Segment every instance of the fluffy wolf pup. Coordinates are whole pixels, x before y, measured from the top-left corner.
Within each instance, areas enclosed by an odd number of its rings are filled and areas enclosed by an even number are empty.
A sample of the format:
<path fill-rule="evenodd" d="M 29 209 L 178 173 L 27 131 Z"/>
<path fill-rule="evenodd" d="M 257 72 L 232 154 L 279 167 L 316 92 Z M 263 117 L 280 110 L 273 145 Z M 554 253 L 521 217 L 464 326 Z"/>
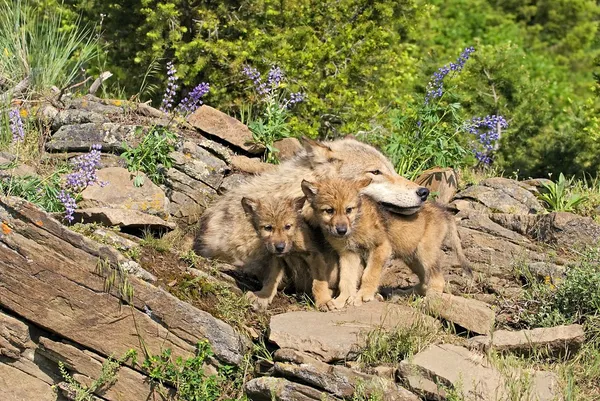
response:
<path fill-rule="evenodd" d="M 315 303 L 320 308 L 329 308 L 328 303 L 332 300 L 328 281 L 332 274 L 325 262 L 322 252 L 318 247 L 318 242 L 314 230 L 310 228 L 301 215 L 301 211 L 305 201 L 304 197 L 295 199 L 287 198 L 271 198 L 264 200 L 243 197 L 241 201 L 242 206 L 267 254 L 264 258 L 265 270 L 262 290 L 255 292 L 247 292 L 247 296 L 258 309 L 266 309 L 273 299 L 282 281 L 286 265 L 290 269 L 299 268 L 295 265 L 309 266 L 312 280 L 312 291 Z M 299 259 L 304 261 L 306 265 L 299 264 Z M 293 271 L 288 275 L 293 276 Z"/>
<path fill-rule="evenodd" d="M 464 270 L 470 275 L 471 270 L 462 249 L 453 216 L 436 204 L 429 202 L 425 203 L 419 212 L 411 215 L 399 215 L 390 211 L 373 201 L 371 197 L 379 189 L 378 185 L 362 181 L 334 180 L 322 181 L 318 183 L 303 182 L 302 187 L 311 205 L 311 210 L 304 213 L 312 223 L 320 226 L 327 239 L 340 254 L 339 295 L 332 303 L 337 307 L 342 307 L 347 302 L 357 304 L 372 300 L 378 288 L 383 266 L 389 257 L 402 259 L 419 278 L 419 283 L 411 291 L 424 296 L 429 291 L 443 292 L 445 283 L 439 264 L 442 245 L 447 236 Z M 361 259 L 361 255 L 367 262 L 363 273 Z M 421 191 L 423 198 L 427 197 L 429 191 Z M 357 293 L 357 284 L 360 279 L 360 287 Z"/>
<path fill-rule="evenodd" d="M 372 199 L 395 213 L 410 214 L 417 212 L 423 204 L 422 187 L 398 175 L 391 164 L 381 153 L 371 146 L 352 139 L 344 139 L 327 142 L 319 142 L 303 139 L 303 148 L 296 157 L 279 165 L 274 171 L 255 176 L 218 199 L 203 213 L 195 243 L 195 251 L 205 257 L 217 258 L 225 262 L 231 263 L 261 277 L 261 262 L 255 260 L 257 248 L 263 248 L 251 223 L 245 216 L 241 201 L 244 196 L 262 200 L 275 196 L 279 197 L 298 198 L 303 196 L 301 185 L 302 180 L 314 181 L 328 177 L 337 177 L 349 179 L 371 178 L 373 190 Z"/>
<path fill-rule="evenodd" d="M 305 210 L 305 215 L 311 224 L 320 228 L 326 239 L 339 256 L 339 294 L 332 302 L 333 307 L 337 309 L 344 307 L 347 302 L 356 305 L 373 300 L 377 292 L 383 267 L 392 254 L 392 247 L 389 241 L 385 225 L 381 218 L 378 204 L 369 198 L 360 194 L 360 190 L 372 182 L 370 178 L 354 181 L 333 178 L 314 183 L 303 181 L 302 188 L 311 206 Z M 366 260 L 364 272 L 362 268 L 362 259 Z M 360 281 L 360 289 L 357 294 L 357 286 Z"/>

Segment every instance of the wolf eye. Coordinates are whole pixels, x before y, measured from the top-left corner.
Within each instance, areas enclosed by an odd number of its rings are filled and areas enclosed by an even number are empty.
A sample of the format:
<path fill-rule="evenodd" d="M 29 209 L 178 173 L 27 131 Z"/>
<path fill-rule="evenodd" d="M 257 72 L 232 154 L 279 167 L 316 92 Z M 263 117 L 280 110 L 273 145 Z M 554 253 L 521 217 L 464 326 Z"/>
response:
<path fill-rule="evenodd" d="M 380 175 L 383 173 L 379 170 L 372 170 L 374 171 L 370 171 L 368 172 L 374 175 Z"/>
<path fill-rule="evenodd" d="M 346 210 L 346 214 L 348 214 L 352 213 L 353 209 L 352 207 L 347 207 Z"/>
<path fill-rule="evenodd" d="M 292 226 L 291 224 L 287 224 L 284 226 L 285 230 L 290 230 Z"/>
<path fill-rule="evenodd" d="M 334 211 L 334 209 L 332 208 L 325 208 L 327 209 L 323 209 L 323 210 L 326 214 L 333 215 Z"/>
<path fill-rule="evenodd" d="M 272 231 L 272 226 L 270 225 L 265 225 L 263 228 L 264 230 L 269 232 Z"/>

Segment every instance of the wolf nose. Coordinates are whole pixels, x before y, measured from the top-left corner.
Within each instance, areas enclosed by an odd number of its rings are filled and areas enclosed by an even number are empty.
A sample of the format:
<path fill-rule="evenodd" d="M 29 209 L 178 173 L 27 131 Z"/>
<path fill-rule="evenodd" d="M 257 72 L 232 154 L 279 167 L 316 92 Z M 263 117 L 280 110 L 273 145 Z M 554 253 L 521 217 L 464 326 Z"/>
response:
<path fill-rule="evenodd" d="M 345 226 L 337 226 L 336 224 L 336 232 L 340 235 L 345 235 L 347 232 L 347 227 Z"/>
<path fill-rule="evenodd" d="M 422 201 L 426 201 L 430 193 L 430 192 L 427 188 L 423 187 L 419 188 L 416 193 Z"/>
<path fill-rule="evenodd" d="M 284 251 L 285 247 L 285 243 L 277 243 L 276 245 L 275 243 L 275 248 L 278 253 L 282 253 Z"/>

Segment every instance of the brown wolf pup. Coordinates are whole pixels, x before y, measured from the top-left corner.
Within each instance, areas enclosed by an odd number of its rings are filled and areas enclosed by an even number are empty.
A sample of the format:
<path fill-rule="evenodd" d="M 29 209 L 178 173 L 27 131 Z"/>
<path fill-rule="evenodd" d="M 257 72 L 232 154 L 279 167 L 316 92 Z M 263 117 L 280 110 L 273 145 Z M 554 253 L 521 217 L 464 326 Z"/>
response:
<path fill-rule="evenodd" d="M 328 279 L 331 274 L 316 241 L 313 231 L 306 223 L 300 213 L 305 202 L 305 197 L 295 199 L 274 197 L 264 200 L 260 200 L 244 197 L 241 201 L 242 206 L 267 254 L 263 262 L 269 264 L 263 279 L 263 286 L 260 291 L 246 293 L 257 308 L 264 309 L 270 304 L 282 282 L 286 264 L 292 270 L 302 259 L 309 267 L 311 271 L 313 297 L 318 307 L 325 307 L 331 300 Z"/>
<path fill-rule="evenodd" d="M 218 199 L 203 213 L 195 243 L 195 249 L 201 256 L 219 259 L 259 275 L 261 274 L 262 264 L 253 262 L 258 249 L 264 247 L 256 235 L 251 223 L 246 217 L 240 200 L 244 197 L 252 197 L 256 199 L 266 199 L 272 196 L 294 198 L 303 197 L 301 186 L 302 180 L 314 181 L 328 177 L 337 177 L 349 179 L 372 178 L 372 185 L 379 185 L 370 197 L 380 204 L 398 213 L 410 214 L 419 210 L 423 203 L 423 197 L 418 194 L 425 189 L 403 178 L 396 173 L 392 165 L 381 153 L 371 146 L 352 139 L 344 139 L 328 142 L 320 142 L 304 139 L 303 144 L 304 149 L 293 159 L 280 164 L 274 171 L 252 177 L 249 181 L 233 189 Z"/>
<path fill-rule="evenodd" d="M 445 285 L 444 277 L 439 268 L 439 262 L 441 247 L 446 235 L 450 234 L 450 242 L 466 272 L 471 272 L 468 263 L 463 253 L 453 217 L 438 206 L 432 203 L 426 203 L 419 212 L 411 215 L 400 215 L 385 209 L 370 198 L 372 192 L 379 190 L 378 184 L 369 184 L 363 180 L 355 182 L 337 179 L 323 181 L 315 184 L 304 181 L 302 187 L 311 205 L 311 209 L 305 214 L 311 223 L 320 226 L 327 239 L 340 254 L 339 295 L 332 303 L 337 307 L 341 307 L 347 302 L 357 305 L 363 302 L 372 300 L 378 288 L 384 262 L 390 257 L 401 258 L 419 278 L 419 284 L 413 288 L 414 292 L 424 296 L 428 290 L 442 292 Z M 361 256 L 367 261 L 366 266 L 361 278 Z M 356 286 L 360 279 L 360 288 L 356 294 Z M 427 197 L 428 192 L 422 191 L 423 197 Z"/>
<path fill-rule="evenodd" d="M 372 182 L 370 178 L 356 181 L 337 179 L 322 180 L 318 183 L 302 182 L 302 188 L 309 201 L 310 207 L 305 213 L 311 224 L 320 227 L 327 241 L 339 253 L 339 294 L 332 304 L 336 308 L 341 308 L 348 302 L 356 305 L 373 300 L 377 292 L 384 264 L 392 256 L 392 247 L 388 239 L 385 225 L 381 218 L 378 204 L 371 199 L 360 195 L 360 190 Z M 364 273 L 362 267 L 362 259 L 366 260 Z M 360 280 L 360 291 L 355 291 Z"/>

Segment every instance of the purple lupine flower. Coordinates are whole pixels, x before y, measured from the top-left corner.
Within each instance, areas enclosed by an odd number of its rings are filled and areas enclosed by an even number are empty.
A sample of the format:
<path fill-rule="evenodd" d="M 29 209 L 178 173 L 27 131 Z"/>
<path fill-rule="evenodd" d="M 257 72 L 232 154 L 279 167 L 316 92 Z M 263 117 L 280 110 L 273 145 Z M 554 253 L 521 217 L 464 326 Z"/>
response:
<path fill-rule="evenodd" d="M 276 66 L 272 66 L 268 73 L 267 84 L 271 89 L 279 87 L 280 84 L 284 77 L 283 71 L 282 71 L 280 67 Z"/>
<path fill-rule="evenodd" d="M 93 185 L 94 183 L 98 183 L 103 186 L 105 184 L 98 180 L 96 171 L 100 164 L 101 152 L 100 154 L 101 145 L 97 144 L 92 146 L 92 150 L 87 154 L 76 157 L 71 161 L 74 171 L 66 176 L 66 185 L 68 189 L 77 192 L 83 190 L 89 185 Z"/>
<path fill-rule="evenodd" d="M 306 94 L 301 92 L 294 92 L 296 93 L 291 93 L 289 99 L 285 102 L 285 107 L 289 109 L 290 108 L 296 104 L 302 102 L 307 99 L 306 98 Z"/>
<path fill-rule="evenodd" d="M 71 223 L 74 219 L 73 215 L 76 208 L 76 200 L 72 197 L 70 193 L 63 189 L 58 196 L 59 200 L 63 205 L 65 209 L 65 219 Z"/>
<path fill-rule="evenodd" d="M 475 51 L 474 47 L 469 47 L 464 49 L 460 56 L 457 59 L 455 63 L 450 63 L 449 65 L 445 65 L 439 68 L 432 76 L 430 81 L 427 86 L 426 91 L 425 104 L 427 104 L 433 99 L 442 97 L 443 91 L 443 79 L 452 71 L 459 72 L 463 69 L 466 62 L 469 58 L 471 54 Z"/>
<path fill-rule="evenodd" d="M 170 112 L 173 107 L 173 103 L 178 87 L 176 83 L 177 79 L 176 72 L 177 72 L 173 62 L 167 62 L 167 74 L 168 78 L 167 87 L 164 94 L 161 105 L 160 110 L 166 113 Z"/>
<path fill-rule="evenodd" d="M 262 82 L 262 78 L 260 72 L 255 68 L 247 66 L 243 67 L 243 72 L 251 81 L 252 79 L 254 88 L 259 95 L 264 95 L 268 92 L 268 88 L 266 83 Z"/>
<path fill-rule="evenodd" d="M 208 93 L 210 89 L 210 84 L 203 82 L 195 87 L 180 103 L 177 109 L 179 113 L 185 114 L 194 112 L 202 103 L 201 98 Z"/>
<path fill-rule="evenodd" d="M 467 124 L 467 131 L 475 136 L 480 145 L 483 147 L 483 152 L 474 148 L 475 156 L 481 163 L 489 164 L 493 161 L 491 155 L 495 148 L 496 143 L 500 138 L 501 130 L 506 128 L 508 124 L 504 117 L 495 115 L 489 115 L 483 118 L 475 117 Z"/>
<path fill-rule="evenodd" d="M 10 129 L 12 133 L 13 141 L 15 143 L 23 141 L 25 137 L 25 133 L 21 116 L 18 108 L 12 108 L 9 112 Z"/>

